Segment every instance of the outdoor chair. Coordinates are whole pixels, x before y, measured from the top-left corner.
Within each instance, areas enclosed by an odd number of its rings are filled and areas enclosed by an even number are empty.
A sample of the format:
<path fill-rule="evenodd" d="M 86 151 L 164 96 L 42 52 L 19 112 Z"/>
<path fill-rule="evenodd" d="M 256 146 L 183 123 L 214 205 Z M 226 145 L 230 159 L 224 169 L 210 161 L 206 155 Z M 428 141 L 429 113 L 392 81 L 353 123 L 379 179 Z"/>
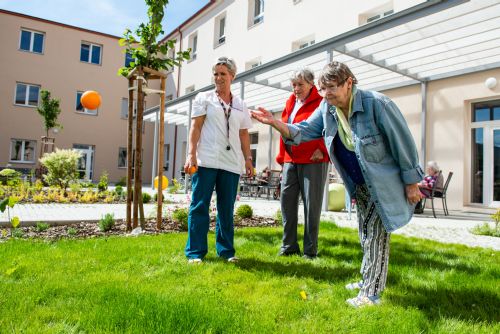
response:
<path fill-rule="evenodd" d="M 453 174 L 453 172 L 449 172 L 448 176 L 444 184 L 443 190 L 442 192 L 438 191 L 435 189 L 437 182 L 434 185 L 431 192 L 430 196 L 427 198 L 425 198 L 422 206 L 425 210 L 425 204 L 427 199 L 431 200 L 432 209 L 434 218 L 438 218 L 436 216 L 434 204 L 434 199 L 437 198 L 441 198 L 442 200 L 443 209 L 445 216 L 449 215 L 449 213 L 447 207 L 446 196 L 448 187 Z"/>
<path fill-rule="evenodd" d="M 274 199 L 279 199 L 279 193 L 281 193 L 277 190 L 280 188 L 281 176 L 280 178 L 281 172 L 280 170 L 271 170 L 268 182 L 264 187 L 267 191 L 267 199 L 268 201 L 271 195 L 272 195 Z"/>

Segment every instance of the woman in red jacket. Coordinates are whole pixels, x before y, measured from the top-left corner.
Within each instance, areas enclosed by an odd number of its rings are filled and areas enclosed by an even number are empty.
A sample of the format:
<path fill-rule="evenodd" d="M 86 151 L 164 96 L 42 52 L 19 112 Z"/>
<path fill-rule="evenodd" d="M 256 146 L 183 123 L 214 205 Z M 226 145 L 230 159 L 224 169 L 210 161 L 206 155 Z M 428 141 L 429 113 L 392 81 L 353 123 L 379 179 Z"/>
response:
<path fill-rule="evenodd" d="M 325 182 L 327 174 L 329 160 L 326 148 L 322 138 L 295 146 L 287 145 L 281 139 L 279 152 L 277 156 L 276 161 L 283 166 L 283 170 L 281 186 L 281 208 L 283 220 L 284 232 L 280 255 L 289 255 L 300 254 L 300 247 L 297 241 L 298 203 L 300 194 L 304 205 L 304 241 L 303 245 L 304 259 L 314 259 L 317 255 L 317 248 L 320 216 Z M 287 101 L 282 116 L 282 121 L 286 123 L 298 123 L 307 119 L 319 105 L 322 99 L 314 85 L 314 74 L 308 69 L 299 69 L 292 74 L 291 81 L 293 93 Z"/>

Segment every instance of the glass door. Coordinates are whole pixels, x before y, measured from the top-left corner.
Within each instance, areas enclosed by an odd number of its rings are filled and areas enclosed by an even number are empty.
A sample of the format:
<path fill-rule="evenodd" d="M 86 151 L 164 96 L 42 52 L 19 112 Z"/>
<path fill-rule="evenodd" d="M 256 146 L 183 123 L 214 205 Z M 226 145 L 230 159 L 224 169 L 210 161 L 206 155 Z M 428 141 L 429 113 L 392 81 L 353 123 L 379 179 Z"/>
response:
<path fill-rule="evenodd" d="M 77 163 L 77 170 L 79 174 L 79 178 L 83 180 L 92 180 L 93 174 L 93 155 L 94 151 L 93 146 L 87 145 L 80 145 L 76 144 L 72 147 L 81 153 L 81 157 L 79 159 Z"/>
<path fill-rule="evenodd" d="M 492 193 L 492 206 L 500 207 L 500 128 L 493 128 L 492 138 L 493 144 L 492 142 L 493 168 L 492 179 L 491 183 Z"/>

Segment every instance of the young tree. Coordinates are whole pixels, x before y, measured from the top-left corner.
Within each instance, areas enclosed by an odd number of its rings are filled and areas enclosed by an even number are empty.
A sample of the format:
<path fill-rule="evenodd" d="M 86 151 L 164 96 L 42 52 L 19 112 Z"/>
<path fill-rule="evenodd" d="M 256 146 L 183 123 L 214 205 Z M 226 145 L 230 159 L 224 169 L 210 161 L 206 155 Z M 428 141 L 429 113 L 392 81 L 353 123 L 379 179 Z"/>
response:
<path fill-rule="evenodd" d="M 57 118 L 61 112 L 60 105 L 60 100 L 51 98 L 51 93 L 46 90 L 41 90 L 41 103 L 37 110 L 39 114 L 43 117 L 44 121 L 44 126 L 46 133 L 46 137 L 48 137 L 48 133 L 51 128 L 62 128 L 62 126 L 57 123 Z"/>
<path fill-rule="evenodd" d="M 174 49 L 176 40 L 169 40 L 163 43 L 157 40 L 160 34 L 164 34 L 161 22 L 164 16 L 164 9 L 168 3 L 168 0 L 144 0 L 148 6 L 148 15 L 149 21 L 147 24 L 141 23 L 136 31 L 137 39 L 132 33 L 131 29 L 125 29 L 124 38 L 120 39 L 119 44 L 126 47 L 124 52 L 130 55 L 133 60 L 127 67 L 123 67 L 119 69 L 118 74 L 127 77 L 131 70 L 139 66 L 147 67 L 158 71 L 172 68 L 180 65 L 182 61 L 190 59 L 190 50 L 177 52 L 173 59 L 167 56 L 168 49 Z"/>

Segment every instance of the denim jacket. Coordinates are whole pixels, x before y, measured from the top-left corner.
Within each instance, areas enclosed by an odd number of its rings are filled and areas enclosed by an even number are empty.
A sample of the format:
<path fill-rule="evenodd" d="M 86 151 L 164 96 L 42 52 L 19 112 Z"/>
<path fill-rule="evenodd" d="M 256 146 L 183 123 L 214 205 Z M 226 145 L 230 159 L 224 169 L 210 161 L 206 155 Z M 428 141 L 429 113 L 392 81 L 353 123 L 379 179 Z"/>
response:
<path fill-rule="evenodd" d="M 407 224 L 411 219 L 414 209 L 414 205 L 409 204 L 406 198 L 405 185 L 417 183 L 423 178 L 424 174 L 418 160 L 418 155 L 415 143 L 405 120 L 395 103 L 386 96 L 377 92 L 359 90 L 354 86 L 353 91 L 355 95 L 352 108 L 352 115 L 349 121 L 351 127 L 356 155 L 367 187 L 383 224 L 387 232 L 391 232 Z M 302 122 L 288 125 L 291 137 L 284 142 L 293 145 L 323 137 L 331 160 L 340 174 L 351 197 L 355 198 L 356 187 L 349 175 L 349 171 L 342 168 L 333 152 L 333 139 L 337 135 L 338 125 L 336 108 L 330 108 L 324 98 L 320 105 L 308 119 Z"/>

